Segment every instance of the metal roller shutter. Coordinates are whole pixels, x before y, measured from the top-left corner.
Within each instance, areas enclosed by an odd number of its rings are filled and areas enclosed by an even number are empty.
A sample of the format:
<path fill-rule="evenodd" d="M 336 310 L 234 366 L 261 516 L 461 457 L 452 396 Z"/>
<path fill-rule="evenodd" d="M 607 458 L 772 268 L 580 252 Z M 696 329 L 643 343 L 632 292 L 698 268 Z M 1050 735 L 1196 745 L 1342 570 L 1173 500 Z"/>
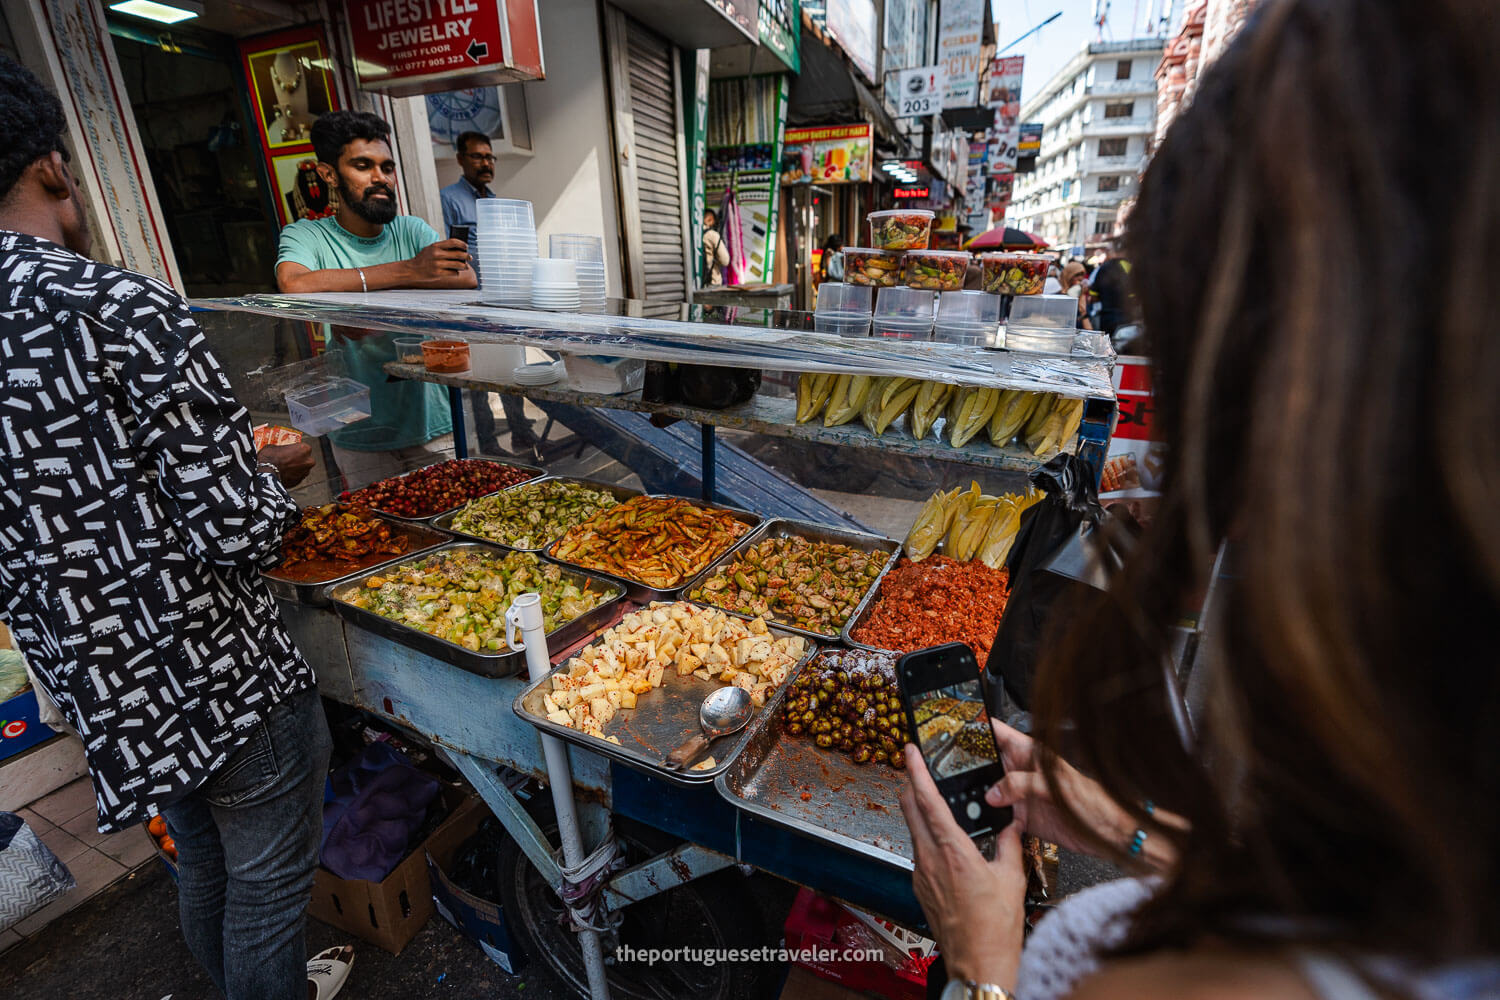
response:
<path fill-rule="evenodd" d="M 621 199 L 627 295 L 675 304 L 689 301 L 691 250 L 687 245 L 691 231 L 687 225 L 683 135 L 677 50 L 668 42 L 615 8 L 604 8 L 610 53 L 612 97 L 615 119 L 616 159 Z"/>

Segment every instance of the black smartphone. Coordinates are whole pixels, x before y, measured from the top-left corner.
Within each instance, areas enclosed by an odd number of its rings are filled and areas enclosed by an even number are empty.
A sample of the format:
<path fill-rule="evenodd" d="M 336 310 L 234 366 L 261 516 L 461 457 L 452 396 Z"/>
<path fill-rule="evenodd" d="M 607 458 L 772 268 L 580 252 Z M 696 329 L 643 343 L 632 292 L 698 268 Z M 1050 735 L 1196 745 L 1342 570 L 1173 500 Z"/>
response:
<path fill-rule="evenodd" d="M 467 225 L 455 225 L 450 228 L 450 238 L 460 240 L 467 244 L 469 240 L 471 226 Z"/>
<path fill-rule="evenodd" d="M 998 832 L 1011 822 L 1011 807 L 992 807 L 984 801 L 984 792 L 1004 775 L 998 746 L 985 706 L 978 664 L 968 644 L 955 642 L 902 655 L 896 666 L 899 691 L 909 730 L 937 787 L 961 827 L 972 837 Z"/>

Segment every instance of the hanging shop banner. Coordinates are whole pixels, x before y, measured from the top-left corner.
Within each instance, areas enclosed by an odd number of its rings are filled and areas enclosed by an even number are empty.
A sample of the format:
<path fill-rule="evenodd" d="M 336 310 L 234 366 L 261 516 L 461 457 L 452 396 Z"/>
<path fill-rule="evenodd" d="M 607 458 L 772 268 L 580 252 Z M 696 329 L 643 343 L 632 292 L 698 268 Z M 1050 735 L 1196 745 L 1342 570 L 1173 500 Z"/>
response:
<path fill-rule="evenodd" d="M 1012 174 L 1016 172 L 1019 152 L 1019 126 L 1013 126 L 1008 129 L 1001 129 L 998 124 L 989 131 L 989 169 L 992 175 L 1004 173 Z"/>
<path fill-rule="evenodd" d="M 506 3 L 490 0 L 345 0 L 353 47 L 355 69 L 361 89 L 383 91 L 395 96 L 408 96 L 484 85 L 543 79 L 543 58 L 535 3 Z"/>
<path fill-rule="evenodd" d="M 761 0 L 758 16 L 758 31 L 760 44 L 775 54 L 794 73 L 800 72 L 800 52 L 799 48 L 801 17 L 799 0 Z"/>
<path fill-rule="evenodd" d="M 1009 128 L 1019 124 L 1022 82 L 1024 66 L 1024 56 L 994 58 L 990 65 L 990 72 L 985 103 L 996 110 L 996 124 Z"/>
<path fill-rule="evenodd" d="M 944 92 L 943 108 L 966 108 L 979 106 L 979 77 L 982 66 L 982 43 L 985 0 L 944 0 L 939 18 L 938 57 L 947 69 L 948 77 Z"/>
<path fill-rule="evenodd" d="M 989 149 L 981 137 L 970 143 L 967 160 L 968 166 L 964 191 L 965 205 L 970 213 L 980 212 L 985 201 L 987 186 L 987 165 Z"/>
<path fill-rule="evenodd" d="M 1154 439 L 1154 399 L 1149 358 L 1122 355 L 1117 361 L 1112 377 L 1116 389 L 1119 415 L 1109 446 L 1100 487 L 1100 499 L 1148 497 L 1160 494 L 1166 455 L 1164 444 Z"/>
<path fill-rule="evenodd" d="M 1035 171 L 1043 129 L 1042 123 L 1024 123 L 1019 126 L 1017 149 L 1018 155 L 1015 173 L 1030 173 Z"/>
<path fill-rule="evenodd" d="M 876 65 L 879 20 L 873 0 L 826 0 L 826 28 L 871 84 L 877 82 Z"/>
<path fill-rule="evenodd" d="M 947 77 L 947 67 L 942 64 L 901 70 L 897 75 L 897 118 L 922 117 L 941 113 Z"/>
<path fill-rule="evenodd" d="M 873 127 L 867 123 L 858 125 L 843 125 L 786 129 L 781 164 L 782 183 L 812 183 L 823 184 L 869 182 L 872 178 Z"/>
<path fill-rule="evenodd" d="M 316 158 L 310 140 L 312 123 L 322 114 L 340 107 L 328 56 L 329 48 L 320 25 L 312 25 L 240 41 L 238 46 L 246 78 L 262 153 L 275 190 L 276 211 L 283 226 L 299 219 L 313 219 L 333 215 L 337 208 L 337 195 L 316 172 Z"/>

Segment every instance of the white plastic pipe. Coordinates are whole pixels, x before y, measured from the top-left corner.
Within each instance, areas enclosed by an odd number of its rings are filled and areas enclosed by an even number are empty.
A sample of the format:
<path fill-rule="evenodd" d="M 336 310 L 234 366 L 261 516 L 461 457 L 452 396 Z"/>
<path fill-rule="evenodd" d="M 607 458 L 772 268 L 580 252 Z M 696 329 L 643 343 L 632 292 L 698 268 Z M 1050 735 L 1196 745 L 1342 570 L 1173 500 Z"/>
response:
<path fill-rule="evenodd" d="M 588 858 L 579 830 L 573 791 L 573 785 L 566 745 L 555 737 L 540 733 L 565 864 L 572 869 Z M 517 597 L 506 613 L 507 641 L 511 647 L 524 649 L 529 675 L 533 681 L 539 681 L 550 673 L 551 667 L 545 635 L 540 595 L 527 592 Z M 583 929 L 579 935 L 592 1000 L 610 1000 L 600 936 L 595 930 Z"/>

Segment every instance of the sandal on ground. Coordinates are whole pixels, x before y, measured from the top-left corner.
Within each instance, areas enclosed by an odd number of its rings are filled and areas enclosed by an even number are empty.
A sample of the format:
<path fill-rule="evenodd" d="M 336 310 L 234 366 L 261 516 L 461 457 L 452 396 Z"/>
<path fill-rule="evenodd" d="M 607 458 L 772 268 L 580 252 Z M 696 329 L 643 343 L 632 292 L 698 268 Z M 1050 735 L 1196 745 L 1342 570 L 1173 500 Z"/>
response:
<path fill-rule="evenodd" d="M 354 950 L 351 944 L 324 950 L 313 957 L 307 964 L 307 975 L 309 986 L 309 1000 L 331 1000 L 340 992 L 348 977 L 354 958 Z"/>

